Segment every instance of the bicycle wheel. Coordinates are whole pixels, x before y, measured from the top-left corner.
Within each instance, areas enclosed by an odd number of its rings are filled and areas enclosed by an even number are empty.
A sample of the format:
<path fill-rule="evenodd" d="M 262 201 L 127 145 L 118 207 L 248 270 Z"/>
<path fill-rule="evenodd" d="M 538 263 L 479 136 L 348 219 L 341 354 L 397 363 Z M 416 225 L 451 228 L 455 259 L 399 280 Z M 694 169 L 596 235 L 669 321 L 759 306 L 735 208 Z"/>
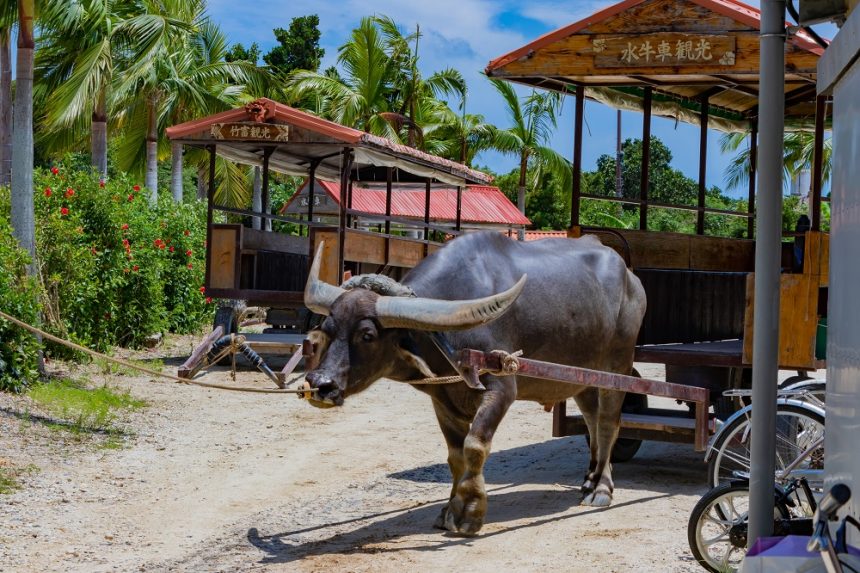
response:
<path fill-rule="evenodd" d="M 780 391 L 798 392 L 796 396 L 788 396 L 804 402 L 805 402 L 822 409 L 825 409 L 826 389 L 826 382 L 822 380 L 809 379 L 789 384 L 783 383 L 779 388 Z"/>
<path fill-rule="evenodd" d="M 751 427 L 751 407 L 746 407 L 744 415 L 739 416 L 723 429 L 711 447 L 714 451 L 709 460 L 708 473 L 708 483 L 710 487 L 715 487 L 721 483 L 732 480 L 748 478 L 750 469 Z M 824 434 L 824 417 L 812 408 L 790 404 L 779 404 L 777 408 L 776 421 L 776 470 L 781 471 L 798 458 Z M 821 446 L 816 448 L 792 471 L 791 476 L 805 476 L 814 490 L 823 488 L 823 441 Z"/>
<path fill-rule="evenodd" d="M 691 552 L 701 566 L 714 573 L 736 572 L 746 552 L 749 503 L 749 484 L 745 482 L 732 482 L 722 484 L 708 491 L 693 508 L 688 523 L 688 541 Z M 788 511 L 784 504 L 776 502 L 774 510 L 774 519 L 789 519 Z"/>

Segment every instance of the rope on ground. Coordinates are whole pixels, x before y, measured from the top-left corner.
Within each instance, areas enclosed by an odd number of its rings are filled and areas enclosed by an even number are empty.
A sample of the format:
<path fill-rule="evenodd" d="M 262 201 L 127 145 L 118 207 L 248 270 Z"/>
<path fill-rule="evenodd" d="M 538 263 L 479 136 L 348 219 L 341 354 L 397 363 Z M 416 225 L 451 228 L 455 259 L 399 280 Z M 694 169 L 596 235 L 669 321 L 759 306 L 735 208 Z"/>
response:
<path fill-rule="evenodd" d="M 238 392 L 278 394 L 292 394 L 307 393 L 309 390 L 289 389 L 275 389 L 240 387 L 236 387 L 181 378 L 174 375 L 156 371 L 123 359 L 109 356 L 50 334 L 38 328 L 32 326 L 14 317 L 0 311 L 0 317 L 30 332 L 59 344 L 87 354 L 102 359 L 158 377 L 169 379 L 179 383 L 215 389 L 219 389 Z"/>

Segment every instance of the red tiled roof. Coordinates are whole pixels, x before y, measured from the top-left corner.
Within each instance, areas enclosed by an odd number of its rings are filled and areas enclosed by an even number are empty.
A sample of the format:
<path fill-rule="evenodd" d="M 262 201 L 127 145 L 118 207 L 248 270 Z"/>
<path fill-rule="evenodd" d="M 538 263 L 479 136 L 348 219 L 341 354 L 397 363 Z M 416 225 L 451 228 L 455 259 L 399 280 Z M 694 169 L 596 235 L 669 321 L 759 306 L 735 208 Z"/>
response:
<path fill-rule="evenodd" d="M 533 41 L 515 50 L 493 60 L 488 64 L 485 71 L 489 73 L 550 44 L 567 37 L 596 23 L 603 21 L 647 0 L 625 0 L 595 13 L 581 20 L 545 34 Z M 761 21 L 761 14 L 760 10 L 736 0 L 688 0 L 694 3 L 753 27 L 760 29 Z M 824 50 L 803 29 L 789 36 L 789 41 L 800 47 L 821 56 Z"/>
<path fill-rule="evenodd" d="M 474 223 L 516 225 L 528 225 L 532 223 L 504 195 L 496 186 L 468 185 L 463 190 L 461 208 L 461 221 L 465 223 Z M 423 219 L 425 210 L 425 189 L 410 188 L 393 190 L 391 212 L 391 216 Z M 354 185 L 352 192 L 352 208 L 358 211 L 381 215 L 385 214 L 386 194 L 385 188 L 370 188 Z M 456 205 L 457 195 L 456 188 L 435 188 L 431 189 L 430 218 L 435 221 L 445 220 L 456 221 Z M 318 180 L 315 183 L 327 193 L 336 203 L 340 204 L 340 188 L 338 183 Z M 290 205 L 306 188 L 306 182 L 281 209 L 282 214 Z"/>

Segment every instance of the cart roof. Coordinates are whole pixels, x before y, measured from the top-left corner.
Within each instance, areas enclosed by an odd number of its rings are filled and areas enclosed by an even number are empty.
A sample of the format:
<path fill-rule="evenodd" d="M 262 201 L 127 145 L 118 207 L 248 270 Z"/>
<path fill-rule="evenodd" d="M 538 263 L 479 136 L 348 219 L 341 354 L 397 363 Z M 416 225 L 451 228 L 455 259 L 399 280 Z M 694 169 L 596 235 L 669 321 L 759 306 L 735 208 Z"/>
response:
<path fill-rule="evenodd" d="M 461 191 L 461 222 L 487 225 L 522 226 L 532 224 L 501 191 L 497 186 L 468 185 Z M 415 185 L 396 184 L 392 186 L 391 205 L 391 215 L 423 220 L 425 209 L 425 189 Z M 352 190 L 352 208 L 369 214 L 386 215 L 386 189 L 384 185 L 374 184 L 354 184 Z M 457 188 L 443 187 L 434 189 L 430 204 L 430 219 L 434 221 L 455 221 L 457 217 Z M 315 205 L 315 214 L 338 214 L 340 199 L 340 186 L 333 182 L 320 181 L 314 191 L 315 196 L 323 193 L 331 199 L 331 205 Z M 280 209 L 280 214 L 293 213 L 304 213 L 307 209 L 308 184 L 306 180 L 297 192 Z"/>
<path fill-rule="evenodd" d="M 214 146 L 218 155 L 243 164 L 262 166 L 264 154 L 270 153 L 269 168 L 282 173 L 301 176 L 308 174 L 312 163 L 317 161 L 316 178 L 339 181 L 343 149 L 348 148 L 353 151 L 357 179 L 365 181 L 385 181 L 388 167 L 397 167 L 399 180 L 422 181 L 428 177 L 454 185 L 469 183 L 489 183 L 493 177 L 462 164 L 395 143 L 388 139 L 331 122 L 267 98 L 261 98 L 244 106 L 173 126 L 167 129 L 167 135 L 172 141 L 199 147 Z"/>
<path fill-rule="evenodd" d="M 572 24 L 560 28 L 490 62 L 485 70 L 488 76 L 546 89 L 570 93 L 578 86 L 583 86 L 587 97 L 617 108 L 641 110 L 644 87 L 653 87 L 653 114 L 698 124 L 702 97 L 708 96 L 711 127 L 725 131 L 747 130 L 750 120 L 758 115 L 760 70 L 759 59 L 760 10 L 734 0 L 625 0 Z M 812 125 L 815 109 L 817 63 L 824 50 L 806 32 L 799 30 L 790 34 L 786 43 L 785 106 L 787 124 Z"/>

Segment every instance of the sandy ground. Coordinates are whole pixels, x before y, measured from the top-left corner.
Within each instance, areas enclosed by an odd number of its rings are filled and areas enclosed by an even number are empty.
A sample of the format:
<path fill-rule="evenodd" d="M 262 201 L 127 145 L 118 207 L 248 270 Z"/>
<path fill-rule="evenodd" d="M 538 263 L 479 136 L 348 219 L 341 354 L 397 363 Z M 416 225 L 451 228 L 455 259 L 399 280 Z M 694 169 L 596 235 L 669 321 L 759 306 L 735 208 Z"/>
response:
<path fill-rule="evenodd" d="M 0 395 L 0 458 L 19 466 L 33 464 L 41 470 L 24 478 L 24 489 L 0 498 L 0 571 L 191 571 L 371 571 L 378 573 L 442 570 L 481 572 L 557 570 L 575 572 L 701 572 L 687 550 L 686 529 L 689 512 L 705 488 L 705 465 L 692 446 L 646 443 L 632 462 L 615 465 L 615 503 L 606 510 L 579 506 L 579 485 L 588 461 L 583 438 L 551 438 L 551 416 L 534 403 L 515 403 L 499 430 L 485 471 L 490 507 L 481 535 L 465 540 L 431 528 L 450 487 L 445 447 L 428 398 L 407 386 L 383 380 L 339 409 L 318 410 L 291 396 L 233 393 L 121 375 L 110 380 L 151 403 L 122 422 L 129 434 L 122 449 L 98 448 L 98 438 L 80 442 L 44 427 L 37 417 L 21 417 L 31 407 L 25 399 Z M 190 337 L 140 357 L 164 357 L 167 371 L 173 371 L 190 349 Z M 238 383 L 267 386 L 266 378 L 256 372 L 242 372 Z M 230 381 L 226 371 L 208 373 L 203 380 Z M 644 366 L 642 375 L 660 377 L 660 370 Z"/>

